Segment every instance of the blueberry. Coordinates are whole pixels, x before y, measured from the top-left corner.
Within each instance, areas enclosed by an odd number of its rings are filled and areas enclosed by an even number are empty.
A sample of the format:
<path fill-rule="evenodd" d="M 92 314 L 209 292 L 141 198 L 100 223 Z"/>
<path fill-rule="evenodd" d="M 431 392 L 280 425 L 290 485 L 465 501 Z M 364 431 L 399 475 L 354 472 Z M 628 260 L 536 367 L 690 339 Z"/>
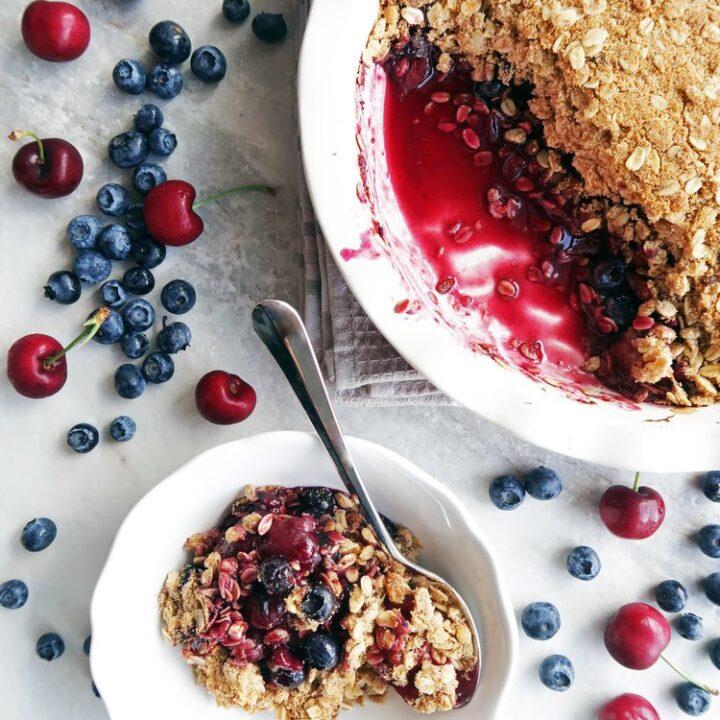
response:
<path fill-rule="evenodd" d="M 125 442 L 131 440 L 134 436 L 136 432 L 136 422 L 128 416 L 119 416 L 113 420 L 110 426 L 110 433 L 113 439 L 118 442 Z"/>
<path fill-rule="evenodd" d="M 183 85 L 183 79 L 181 71 L 174 65 L 167 63 L 160 63 L 151 68 L 149 79 L 149 89 L 153 94 L 162 99 L 171 99 L 175 97 L 181 92 Z"/>
<path fill-rule="evenodd" d="M 716 668 L 720 669 L 720 638 L 719 638 L 712 641 L 709 646 L 708 650 L 711 661 Z"/>
<path fill-rule="evenodd" d="M 533 639 L 544 641 L 548 640 L 555 636 L 561 627 L 561 621 L 559 613 L 557 609 L 553 604 L 546 602 L 536 602 L 527 606 L 524 610 L 521 616 L 521 625 L 527 636 Z"/>
<path fill-rule="evenodd" d="M 124 260 L 128 258 L 132 249 L 131 240 L 128 231 L 122 226 L 118 224 L 111 224 L 103 228 L 98 239 L 98 250 L 110 260 Z"/>
<path fill-rule="evenodd" d="M 637 312 L 637 301 L 629 295 L 624 293 L 620 293 L 606 298 L 605 305 L 605 313 L 607 317 L 614 321 L 620 332 L 626 330 L 631 324 Z"/>
<path fill-rule="evenodd" d="M 334 493 L 330 489 L 323 487 L 310 487 L 303 489 L 299 496 L 299 500 L 303 510 L 315 514 L 321 515 L 334 513 L 336 505 Z"/>
<path fill-rule="evenodd" d="M 145 68 L 141 62 L 133 59 L 126 58 L 121 60 L 115 65 L 112 75 L 113 81 L 117 88 L 124 92 L 134 95 L 139 95 L 144 91 L 146 83 L 147 76 Z"/>
<path fill-rule="evenodd" d="M 714 524 L 710 524 L 703 527 L 698 533 L 696 539 L 698 546 L 703 553 L 712 558 L 720 558 L 720 525 Z"/>
<path fill-rule="evenodd" d="M 279 686 L 292 689 L 297 687 L 303 683 L 305 679 L 305 672 L 303 668 L 297 669 L 292 669 L 280 667 L 277 667 L 271 674 L 272 681 Z"/>
<path fill-rule="evenodd" d="M 702 489 L 705 496 L 710 500 L 714 502 L 720 502 L 720 471 L 712 471 L 705 474 L 702 480 Z"/>
<path fill-rule="evenodd" d="M 139 234 L 146 231 L 146 227 L 143 214 L 143 204 L 141 201 L 130 206 L 127 211 L 124 218 L 127 228 L 135 234 Z"/>
<path fill-rule="evenodd" d="M 46 633 L 39 638 L 36 644 L 36 652 L 39 657 L 47 661 L 52 661 L 62 656 L 65 650 L 65 644 L 61 637 L 56 633 Z"/>
<path fill-rule="evenodd" d="M 93 450 L 97 445 L 99 441 L 99 433 L 95 427 L 87 423 L 75 424 L 68 432 L 67 437 L 67 443 L 69 447 L 77 453 L 86 454 Z"/>
<path fill-rule="evenodd" d="M 335 612 L 337 605 L 337 601 L 335 596 L 331 590 L 324 585 L 315 585 L 308 590 L 303 599 L 301 605 L 304 614 L 310 619 L 324 624 Z"/>
<path fill-rule="evenodd" d="M 0 584 L 0 606 L 12 610 L 21 608 L 26 604 L 28 597 L 28 589 L 26 584 L 22 580 L 13 579 Z"/>
<path fill-rule="evenodd" d="M 153 289 L 155 285 L 154 275 L 148 269 L 140 267 L 134 267 L 127 270 L 123 278 L 123 284 L 129 292 L 135 295 L 144 295 L 150 293 Z"/>
<path fill-rule="evenodd" d="M 110 260 L 100 253 L 94 250 L 86 250 L 79 253 L 76 258 L 74 265 L 74 271 L 81 281 L 90 284 L 96 284 L 105 280 L 110 274 L 112 269 L 112 265 Z"/>
<path fill-rule="evenodd" d="M 513 476 L 501 476 L 494 479 L 489 486 L 489 491 L 490 499 L 497 508 L 501 510 L 507 511 L 516 509 L 525 500 L 525 489 L 521 481 Z"/>
<path fill-rule="evenodd" d="M 566 564 L 569 574 L 577 579 L 585 581 L 589 581 L 597 577 L 601 569 L 601 563 L 597 554 L 592 548 L 585 546 L 579 546 L 572 549 L 567 558 Z"/>
<path fill-rule="evenodd" d="M 147 137 L 143 134 L 136 131 L 127 131 L 116 136 L 111 140 L 108 146 L 108 151 L 110 159 L 116 166 L 125 169 L 137 166 L 148 158 L 149 151 L 149 145 Z"/>
<path fill-rule="evenodd" d="M 275 14 L 263 12 L 254 17 L 252 23 L 252 29 L 257 38 L 266 43 L 276 43 L 281 41 L 287 36 L 287 26 L 282 14 Z"/>
<path fill-rule="evenodd" d="M 163 157 L 171 156 L 177 146 L 177 139 L 175 134 L 164 128 L 157 128 L 150 133 L 149 138 L 150 151 Z"/>
<path fill-rule="evenodd" d="M 528 493 L 537 500 L 550 500 L 557 497 L 561 494 L 563 487 L 562 482 L 556 471 L 541 466 L 531 471 L 525 478 L 525 487 Z"/>
<path fill-rule="evenodd" d="M 133 399 L 141 396 L 145 390 L 146 383 L 140 371 L 134 365 L 128 364 L 124 364 L 117 368 L 114 378 L 114 385 L 117 393 L 122 397 L 128 399 Z"/>
<path fill-rule="evenodd" d="M 246 21 L 250 14 L 251 10 L 249 0 L 223 0 L 222 7 L 222 13 L 226 20 L 235 24 L 240 24 Z"/>
<path fill-rule="evenodd" d="M 93 337 L 93 340 L 101 344 L 112 344 L 118 341 L 124 333 L 124 323 L 121 315 L 116 311 L 111 309 L 109 315 L 101 325 L 99 329 Z M 89 320 L 94 314 L 98 312 L 99 307 L 92 311 L 88 317 Z"/>
<path fill-rule="evenodd" d="M 154 104 L 149 103 L 142 106 L 136 114 L 134 118 L 134 126 L 137 131 L 147 135 L 156 129 L 161 127 L 164 121 L 164 116 L 160 108 Z"/>
<path fill-rule="evenodd" d="M 158 23 L 151 28 L 149 35 L 150 47 L 159 58 L 170 63 L 183 63 L 191 54 L 191 42 L 185 30 L 177 23 L 169 20 L 165 20 Z"/>
<path fill-rule="evenodd" d="M 67 227 L 67 237 L 72 246 L 80 250 L 84 250 L 93 249 L 96 244 L 97 238 L 103 226 L 101 221 L 94 217 L 89 215 L 81 215 L 72 219 Z"/>
<path fill-rule="evenodd" d="M 552 655 L 544 660 L 540 666 L 539 671 L 539 676 L 542 683 L 549 689 L 558 692 L 563 692 L 569 689 L 573 683 L 575 678 L 575 673 L 574 668 L 570 660 L 566 657 L 562 655 Z"/>
<path fill-rule="evenodd" d="M 148 235 L 140 238 L 133 242 L 132 251 L 132 257 L 139 267 L 147 269 L 152 269 L 160 265 L 165 259 L 167 251 L 166 246 L 156 241 Z"/>
<path fill-rule="evenodd" d="M 41 517 L 32 520 L 26 524 L 21 533 L 21 543 L 28 551 L 37 552 L 44 550 L 55 540 L 57 533 L 57 526 L 50 518 Z"/>
<path fill-rule="evenodd" d="M 499 99 L 507 89 L 507 86 L 498 80 L 490 80 L 486 81 L 475 82 L 473 88 L 474 93 L 483 99 L 490 102 Z"/>
<path fill-rule="evenodd" d="M 88 635 L 85 639 L 83 643 L 83 651 L 85 655 L 89 656 L 91 647 L 91 635 Z"/>
<path fill-rule="evenodd" d="M 122 351 L 128 358 L 137 359 L 145 355 L 149 347 L 149 340 L 145 334 L 138 332 L 131 332 L 124 335 L 120 340 L 120 347 Z"/>
<path fill-rule="evenodd" d="M 271 595 L 286 595 L 292 588 L 294 584 L 294 575 L 289 563 L 283 557 L 278 556 L 268 558 L 262 561 L 259 571 L 259 578 L 266 590 Z"/>
<path fill-rule="evenodd" d="M 590 272 L 589 283 L 593 288 L 599 291 L 617 290 L 623 285 L 625 278 L 626 264 L 621 258 L 614 256 L 601 256 L 595 263 Z"/>
<path fill-rule="evenodd" d="M 169 312 L 178 315 L 184 314 L 191 310 L 194 306 L 196 301 L 196 293 L 192 285 L 184 280 L 176 279 L 169 282 L 163 289 L 161 293 L 161 302 L 164 308 Z"/>
<path fill-rule="evenodd" d="M 220 81 L 225 77 L 227 69 L 227 64 L 225 56 L 217 47 L 209 45 L 198 47 L 193 53 L 191 59 L 191 70 L 198 79 L 206 83 L 216 83 Z"/>
<path fill-rule="evenodd" d="M 175 368 L 173 359 L 168 354 L 161 352 L 154 352 L 147 356 L 142 365 L 142 375 L 146 381 L 155 384 L 160 384 L 168 381 L 173 377 Z"/>
<path fill-rule="evenodd" d="M 74 303 L 81 297 L 81 285 L 79 277 L 73 272 L 64 270 L 52 273 L 49 277 L 47 283 L 44 287 L 44 296 L 60 304 L 67 305 Z"/>
<path fill-rule="evenodd" d="M 707 598 L 716 605 L 720 605 L 720 572 L 715 572 L 704 579 L 703 586 Z"/>
<path fill-rule="evenodd" d="M 692 613 L 686 613 L 677 617 L 675 621 L 675 626 L 676 630 L 680 636 L 688 640 L 694 641 L 698 641 L 702 639 L 704 635 L 703 619 Z"/>
<path fill-rule="evenodd" d="M 163 329 L 157 334 L 157 345 L 158 349 L 165 353 L 174 354 L 187 348 L 190 344 L 192 337 L 189 327 L 185 323 L 177 322 L 167 324 L 163 321 Z"/>
<path fill-rule="evenodd" d="M 704 714 L 709 710 L 711 701 L 710 694 L 697 686 L 689 682 L 685 682 L 678 686 L 676 690 L 676 701 L 679 708 L 685 713 L 691 716 L 698 716 Z"/>
<path fill-rule="evenodd" d="M 329 634 L 322 632 L 317 632 L 308 636 L 304 641 L 304 653 L 307 664 L 312 668 L 320 670 L 330 670 L 337 666 L 340 659 L 340 648 L 337 641 Z"/>
<path fill-rule="evenodd" d="M 167 181 L 167 175 L 163 168 L 154 163 L 145 162 L 137 166 L 134 170 L 132 176 L 132 180 L 133 186 L 138 193 L 142 194 L 146 194 L 155 187 Z"/>
<path fill-rule="evenodd" d="M 675 580 L 667 580 L 660 583 L 655 590 L 655 596 L 658 606 L 663 610 L 667 612 L 679 612 L 685 607 L 688 597 L 687 589 L 679 582 Z"/>
<path fill-rule="evenodd" d="M 107 183 L 98 190 L 96 197 L 96 203 L 98 208 L 103 214 L 111 216 L 120 216 L 126 213 L 130 205 L 130 195 L 127 189 L 116 183 Z"/>
<path fill-rule="evenodd" d="M 117 280 L 108 280 L 100 288 L 99 292 L 101 301 L 103 305 L 113 309 L 117 309 L 123 306 L 127 300 L 127 293 L 121 282 Z"/>
<path fill-rule="evenodd" d="M 144 331 L 151 327 L 155 321 L 155 313 L 154 309 L 150 303 L 143 299 L 136 298 L 128 302 L 122 309 L 122 317 L 124 325 L 129 331 Z"/>

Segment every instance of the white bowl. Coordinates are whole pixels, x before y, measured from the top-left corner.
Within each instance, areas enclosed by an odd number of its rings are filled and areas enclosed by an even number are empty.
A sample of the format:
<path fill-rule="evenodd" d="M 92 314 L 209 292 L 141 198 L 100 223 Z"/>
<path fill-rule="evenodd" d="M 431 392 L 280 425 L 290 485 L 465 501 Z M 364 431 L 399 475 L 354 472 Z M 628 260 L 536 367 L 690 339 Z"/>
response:
<path fill-rule="evenodd" d="M 359 198 L 358 131 L 366 131 L 356 111 L 356 86 L 360 57 L 378 10 L 377 0 L 314 0 L 301 55 L 299 78 L 299 106 L 305 170 L 312 199 L 330 249 L 349 286 L 374 323 L 403 356 L 439 388 L 474 411 L 538 445 L 582 459 L 628 469 L 661 472 L 707 470 L 720 466 L 720 407 L 705 408 L 690 414 L 675 414 L 666 408 L 645 405 L 631 410 L 630 404 L 602 401 L 586 404 L 570 398 L 560 391 L 527 378 L 516 370 L 505 368 L 459 341 L 435 315 L 425 311 L 411 317 L 394 312 L 395 304 L 408 297 L 408 286 L 413 284 L 399 249 L 374 241 L 380 256 L 370 257 L 363 251 L 351 259 L 342 250 L 367 246 L 375 235 L 368 206 Z M 388 183 L 381 167 L 376 183 Z"/>
<path fill-rule="evenodd" d="M 94 593 L 91 610 L 92 628 L 91 664 L 93 677 L 113 720 L 171 717 L 175 720 L 209 720 L 242 714 L 218 708 L 205 689 L 195 685 L 190 668 L 182 659 L 178 648 L 169 647 L 160 634 L 157 597 L 167 572 L 182 565 L 187 555 L 181 548 L 187 536 L 215 525 L 245 484 L 318 485 L 340 487 L 339 480 L 319 441 L 312 435 L 296 432 L 278 432 L 265 434 L 219 446 L 198 456 L 149 492 L 129 514 L 120 529 Z M 480 629 L 482 658 L 480 687 L 472 703 L 452 715 L 454 719 L 495 720 L 515 667 L 517 635 L 514 615 L 495 554 L 460 501 L 427 474 L 399 456 L 375 444 L 350 437 L 349 445 L 380 511 L 413 529 L 424 544 L 421 561 L 453 582 L 468 603 Z M 351 713 L 358 720 L 379 720 L 390 715 L 399 720 L 419 717 L 391 692 L 387 705 L 370 704 Z"/>

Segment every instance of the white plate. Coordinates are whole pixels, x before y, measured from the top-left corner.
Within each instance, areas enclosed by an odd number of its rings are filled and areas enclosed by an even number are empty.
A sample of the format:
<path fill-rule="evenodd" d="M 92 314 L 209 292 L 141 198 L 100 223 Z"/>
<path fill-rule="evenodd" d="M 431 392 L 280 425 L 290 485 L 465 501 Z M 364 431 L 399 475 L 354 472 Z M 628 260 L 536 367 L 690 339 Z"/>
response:
<path fill-rule="evenodd" d="M 140 718 L 172 718 L 176 720 L 208 720 L 244 715 L 217 708 L 209 693 L 194 684 L 190 667 L 182 660 L 178 649 L 169 646 L 161 637 L 156 598 L 168 571 L 181 566 L 187 556 L 181 549 L 187 536 L 215 525 L 245 484 L 322 485 L 340 487 L 339 480 L 319 441 L 310 434 L 279 431 L 229 443 L 203 453 L 150 491 L 132 510 L 121 527 L 95 591 L 91 607 L 92 633 L 91 662 L 93 677 L 113 720 L 136 720 Z M 514 670 L 517 643 L 515 618 L 494 552 L 459 501 L 438 482 L 401 457 L 375 444 L 351 438 L 348 443 L 380 510 L 415 531 L 425 546 L 420 560 L 452 581 L 467 600 L 481 631 L 482 668 L 480 689 L 472 704 L 452 715 L 459 720 L 494 720 Z M 389 716 L 401 720 L 419 717 L 392 693 L 387 705 L 370 704 L 351 713 L 358 720 L 378 720 Z"/>
<path fill-rule="evenodd" d="M 357 247 L 372 234 L 369 210 L 358 198 L 359 183 L 356 100 L 356 81 L 360 56 L 377 13 L 378 0 L 314 0 L 302 51 L 299 75 L 299 105 L 305 168 L 312 199 L 330 249 L 352 291 L 376 325 L 404 357 L 438 387 L 469 408 L 534 443 L 562 453 L 606 465 L 638 470 L 661 472 L 705 470 L 720 466 L 720 407 L 705 408 L 688 415 L 674 415 L 665 408 L 646 406 L 633 411 L 614 403 L 581 404 L 558 391 L 528 379 L 515 370 L 506 369 L 457 341 L 432 315 L 420 313 L 412 318 L 394 312 L 395 303 L 408 297 L 408 278 L 400 258 L 392 259 L 392 247 L 375 259 L 357 257 L 346 262 L 341 255 L 343 249 Z"/>

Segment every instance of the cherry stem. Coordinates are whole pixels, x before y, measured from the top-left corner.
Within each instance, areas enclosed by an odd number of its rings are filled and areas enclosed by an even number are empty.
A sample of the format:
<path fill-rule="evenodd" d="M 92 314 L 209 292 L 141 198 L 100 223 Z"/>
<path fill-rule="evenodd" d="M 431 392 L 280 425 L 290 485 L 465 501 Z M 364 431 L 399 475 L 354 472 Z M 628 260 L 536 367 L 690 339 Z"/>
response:
<path fill-rule="evenodd" d="M 636 472 L 635 477 L 633 488 L 633 491 L 637 493 L 639 489 L 640 483 L 640 472 Z"/>
<path fill-rule="evenodd" d="M 274 196 L 276 192 L 274 187 L 258 184 L 237 186 L 215 194 L 195 203 L 192 208 L 195 210 L 215 201 L 219 200 L 230 195 L 238 194 L 244 192 L 264 192 Z"/>
<path fill-rule="evenodd" d="M 110 314 L 110 310 L 106 307 L 101 307 L 84 323 L 82 332 L 69 344 L 56 354 L 46 358 L 43 362 L 43 367 L 47 370 L 52 369 L 56 362 L 74 348 L 79 347 L 87 343 L 93 338 Z"/>
<path fill-rule="evenodd" d="M 676 667 L 666 656 L 661 654 L 660 657 L 669 667 L 681 677 L 693 685 L 700 688 L 713 695 L 716 696 L 720 695 L 720 691 L 702 683 L 699 683 L 689 677 Z"/>
<path fill-rule="evenodd" d="M 43 143 L 40 137 L 32 131 L 26 130 L 12 131 L 8 136 L 9 139 L 14 141 L 26 137 L 31 137 L 38 143 L 38 164 L 44 164 L 45 160 L 45 152 Z"/>

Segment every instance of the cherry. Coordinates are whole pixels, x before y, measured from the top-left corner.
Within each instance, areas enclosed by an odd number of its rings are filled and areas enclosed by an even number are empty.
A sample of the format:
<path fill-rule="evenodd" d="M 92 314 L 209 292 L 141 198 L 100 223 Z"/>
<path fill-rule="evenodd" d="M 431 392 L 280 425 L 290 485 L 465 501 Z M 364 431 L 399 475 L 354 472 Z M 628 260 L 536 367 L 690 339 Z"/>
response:
<path fill-rule="evenodd" d="M 316 566 L 320 560 L 319 550 L 320 544 L 316 529 L 316 519 L 307 516 L 274 515 L 272 523 L 268 531 L 262 538 L 259 548 L 260 557 L 281 556 L 291 563 L 298 562 L 301 570 L 311 572 Z"/>
<path fill-rule="evenodd" d="M 23 15 L 21 28 L 24 42 L 31 52 L 42 59 L 59 62 L 71 61 L 81 56 L 89 44 L 91 32 L 88 18 L 78 7 L 66 2 L 54 2 L 47 0 L 37 0 L 28 5 Z"/>
<path fill-rule="evenodd" d="M 196 405 L 199 412 L 205 419 L 216 424 L 227 425 L 244 421 L 252 414 L 256 405 L 256 394 L 253 387 L 236 375 L 219 370 L 215 370 L 208 373 L 201 378 L 196 387 L 195 395 Z"/>
<path fill-rule="evenodd" d="M 82 158 L 78 150 L 70 143 L 62 139 L 54 138 L 42 139 L 34 133 L 26 130 L 10 132 L 9 139 L 16 140 L 26 137 L 32 137 L 35 141 L 22 146 L 15 155 L 12 165 L 13 174 L 17 182 L 36 195 L 47 198 L 57 198 L 71 194 L 78 186 L 82 180 L 84 167 Z"/>
<path fill-rule="evenodd" d="M 263 594 L 255 594 L 248 599 L 245 608 L 246 616 L 251 626 L 263 630 L 269 630 L 278 626 L 284 622 L 287 616 L 284 599 L 280 597 Z"/>
<path fill-rule="evenodd" d="M 602 495 L 599 506 L 600 517 L 605 525 L 613 534 L 626 539 L 645 539 L 654 534 L 663 523 L 666 512 L 664 500 L 658 492 L 651 488 L 639 485 L 640 476 L 637 472 L 633 488 L 617 485 L 611 487 Z"/>
<path fill-rule="evenodd" d="M 660 716 L 651 703 L 641 696 L 630 693 L 625 693 L 615 698 L 607 703 L 601 708 L 598 716 L 598 720 L 660 720 Z"/>

